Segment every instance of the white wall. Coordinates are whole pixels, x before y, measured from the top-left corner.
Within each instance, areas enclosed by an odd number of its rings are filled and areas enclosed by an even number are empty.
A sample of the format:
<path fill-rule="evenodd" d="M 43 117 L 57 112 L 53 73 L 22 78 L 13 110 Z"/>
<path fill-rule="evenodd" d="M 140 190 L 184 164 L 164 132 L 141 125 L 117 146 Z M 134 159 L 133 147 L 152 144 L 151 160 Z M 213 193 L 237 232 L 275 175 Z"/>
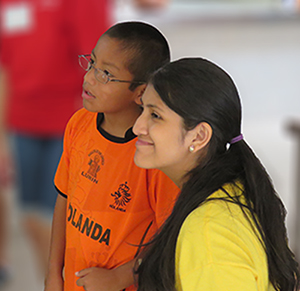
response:
<path fill-rule="evenodd" d="M 244 10 L 239 14 L 237 10 L 233 15 L 207 14 L 203 11 L 196 11 L 192 9 L 191 17 L 184 11 L 181 15 L 168 12 L 160 12 L 156 18 L 154 13 L 146 14 L 132 13 L 118 14 L 118 20 L 137 19 L 148 21 L 156 25 L 165 35 L 169 41 L 172 51 L 172 58 L 175 59 L 186 56 L 201 56 L 212 60 L 224 68 L 234 79 L 240 92 L 243 106 L 243 131 L 245 138 L 260 158 L 273 179 L 276 188 L 283 200 L 288 210 L 288 231 L 292 240 L 295 215 L 295 190 L 296 177 L 295 172 L 296 166 L 295 162 L 296 140 L 287 133 L 286 126 L 289 119 L 293 117 L 300 119 L 300 20 L 299 16 L 281 11 L 264 10 L 259 13 L 257 9 L 248 13 Z"/>
<path fill-rule="evenodd" d="M 293 234 L 293 218 L 296 211 L 294 207 L 294 201 L 296 177 L 294 173 L 296 166 L 294 162 L 295 140 L 287 133 L 286 124 L 291 117 L 300 117 L 300 20 L 275 19 L 263 20 L 239 20 L 231 21 L 227 20 L 219 21 L 209 21 L 164 25 L 160 27 L 167 37 L 171 45 L 174 59 L 184 56 L 201 56 L 211 59 L 227 70 L 234 79 L 239 89 L 243 107 L 243 132 L 246 139 L 261 159 L 273 179 L 276 188 L 288 208 L 288 227 L 292 239 Z"/>

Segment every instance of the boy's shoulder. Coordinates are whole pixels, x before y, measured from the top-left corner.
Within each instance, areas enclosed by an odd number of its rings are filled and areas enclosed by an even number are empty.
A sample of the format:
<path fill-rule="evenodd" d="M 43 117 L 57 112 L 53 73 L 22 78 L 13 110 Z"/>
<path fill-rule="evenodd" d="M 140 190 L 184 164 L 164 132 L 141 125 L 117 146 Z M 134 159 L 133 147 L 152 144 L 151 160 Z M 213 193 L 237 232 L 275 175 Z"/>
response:
<path fill-rule="evenodd" d="M 93 124 L 95 124 L 95 129 L 96 127 L 96 121 L 98 113 L 92 112 L 89 111 L 84 108 L 82 108 L 75 112 L 68 122 L 65 132 L 65 136 L 73 137 L 73 138 L 79 134 L 83 134 L 81 133 L 93 128 Z"/>
<path fill-rule="evenodd" d="M 81 108 L 73 114 L 68 123 L 69 127 L 71 125 L 80 124 L 82 125 L 88 123 L 92 120 L 97 117 L 98 113 L 92 112 L 89 111 L 84 108 Z"/>
<path fill-rule="evenodd" d="M 87 117 L 93 118 L 94 116 L 98 114 L 98 113 L 93 112 L 89 111 L 84 108 L 80 108 L 82 109 L 77 110 L 73 115 L 70 120 L 75 120 L 85 118 L 89 118 Z"/>

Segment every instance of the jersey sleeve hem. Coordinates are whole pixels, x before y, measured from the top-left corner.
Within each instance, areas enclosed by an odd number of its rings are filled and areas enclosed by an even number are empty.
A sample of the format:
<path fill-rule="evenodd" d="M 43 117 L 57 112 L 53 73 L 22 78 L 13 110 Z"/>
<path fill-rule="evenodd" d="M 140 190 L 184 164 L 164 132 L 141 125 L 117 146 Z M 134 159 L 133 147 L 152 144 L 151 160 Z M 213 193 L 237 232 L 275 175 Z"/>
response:
<path fill-rule="evenodd" d="M 55 188 L 60 195 L 64 198 L 67 198 L 67 195 L 60 191 L 57 187 L 56 185 Z"/>

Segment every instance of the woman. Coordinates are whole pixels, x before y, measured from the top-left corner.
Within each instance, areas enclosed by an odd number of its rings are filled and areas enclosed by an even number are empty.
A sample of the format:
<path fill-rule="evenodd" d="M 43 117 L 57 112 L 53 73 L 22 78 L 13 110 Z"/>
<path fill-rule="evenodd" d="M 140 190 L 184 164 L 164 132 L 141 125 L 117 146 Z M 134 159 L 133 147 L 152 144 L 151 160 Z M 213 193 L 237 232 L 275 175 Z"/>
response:
<path fill-rule="evenodd" d="M 241 131 L 241 106 L 237 89 L 228 74 L 211 62 L 200 58 L 191 58 L 178 60 L 165 66 L 155 73 L 142 98 L 143 110 L 133 129 L 138 138 L 136 145 L 135 163 L 142 168 L 157 168 L 163 171 L 180 187 L 181 191 L 172 213 L 158 234 L 147 246 L 139 261 L 141 263 L 137 271 L 140 291 L 167 290 L 184 290 L 188 291 L 201 290 L 276 290 L 293 291 L 299 289 L 299 280 L 298 265 L 287 244 L 286 228 L 284 222 L 286 213 L 282 202 L 275 192 L 271 180 L 263 167 L 243 138 Z"/>

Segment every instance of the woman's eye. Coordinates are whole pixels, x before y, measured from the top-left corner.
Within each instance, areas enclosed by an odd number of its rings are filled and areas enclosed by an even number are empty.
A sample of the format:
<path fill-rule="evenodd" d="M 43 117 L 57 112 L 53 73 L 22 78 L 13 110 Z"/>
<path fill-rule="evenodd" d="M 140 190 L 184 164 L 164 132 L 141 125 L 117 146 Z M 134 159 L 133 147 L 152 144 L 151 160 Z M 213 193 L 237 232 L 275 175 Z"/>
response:
<path fill-rule="evenodd" d="M 152 118 L 157 119 L 161 119 L 161 117 L 159 115 L 154 112 L 151 113 Z"/>

